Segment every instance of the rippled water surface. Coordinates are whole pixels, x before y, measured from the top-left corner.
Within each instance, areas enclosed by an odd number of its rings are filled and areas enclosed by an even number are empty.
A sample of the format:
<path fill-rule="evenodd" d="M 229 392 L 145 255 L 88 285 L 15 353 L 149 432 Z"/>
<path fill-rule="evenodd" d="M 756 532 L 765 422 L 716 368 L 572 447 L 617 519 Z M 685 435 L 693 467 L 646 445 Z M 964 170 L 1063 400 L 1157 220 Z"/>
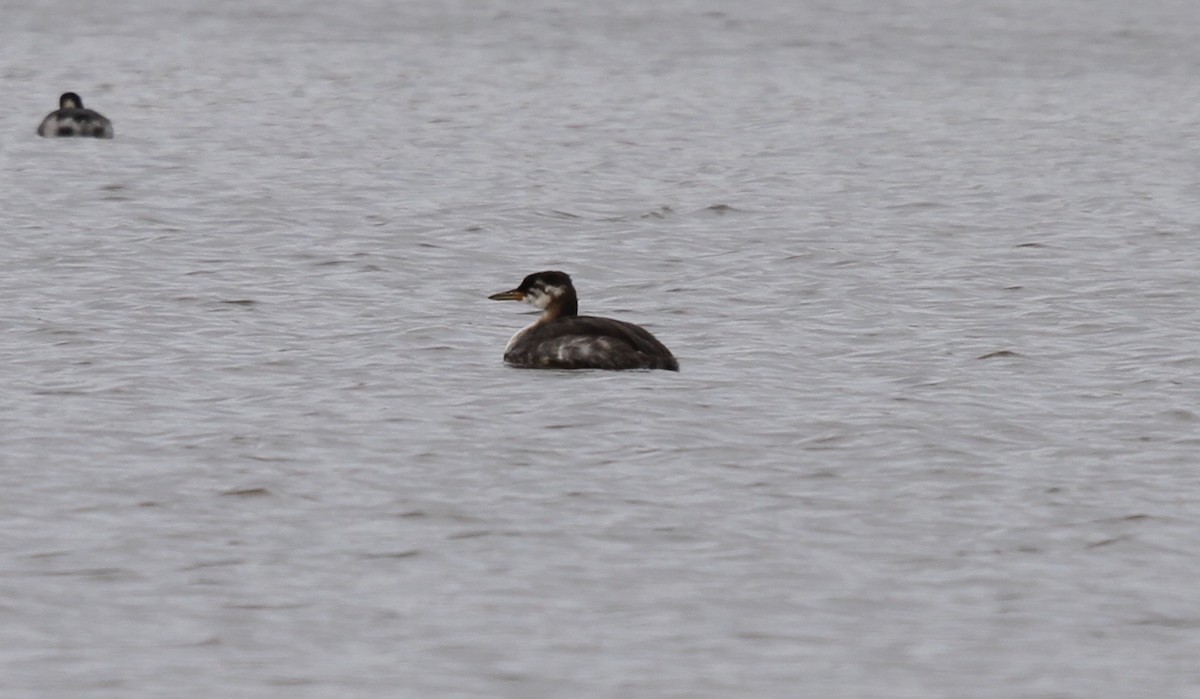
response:
<path fill-rule="evenodd" d="M 582 2 L 577 0 L 77 3 L 5 2 L 0 30 L 0 299 L 0 695 L 7 697 L 1200 697 L 1200 646 L 1200 251 L 1200 5 L 1180 0 L 1012 0 Z M 485 299 L 543 268 L 574 275 L 584 311 L 645 324 L 679 356 L 682 372 L 537 372 L 504 367 L 499 355 L 528 308 Z M 115 140 L 38 139 L 34 128 L 67 89 L 114 121 Z"/>

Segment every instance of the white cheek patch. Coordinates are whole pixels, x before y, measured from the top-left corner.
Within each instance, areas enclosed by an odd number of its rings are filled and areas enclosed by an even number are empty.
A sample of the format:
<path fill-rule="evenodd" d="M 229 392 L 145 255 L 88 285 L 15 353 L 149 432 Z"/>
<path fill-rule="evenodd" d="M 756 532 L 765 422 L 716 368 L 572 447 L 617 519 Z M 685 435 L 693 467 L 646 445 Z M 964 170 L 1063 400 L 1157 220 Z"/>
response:
<path fill-rule="evenodd" d="M 549 286 L 542 288 L 534 287 L 525 296 L 525 301 L 540 309 L 545 310 L 553 300 L 562 296 L 565 292 L 564 287 L 554 286 Z"/>

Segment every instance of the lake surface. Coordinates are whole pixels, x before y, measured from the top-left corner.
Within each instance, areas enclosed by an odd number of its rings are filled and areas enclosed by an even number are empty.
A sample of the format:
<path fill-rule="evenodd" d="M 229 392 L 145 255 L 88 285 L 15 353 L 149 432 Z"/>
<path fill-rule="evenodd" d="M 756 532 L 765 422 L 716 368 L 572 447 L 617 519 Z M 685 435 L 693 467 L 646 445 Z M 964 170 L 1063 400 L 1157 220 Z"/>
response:
<path fill-rule="evenodd" d="M 1200 41 L 1200 4 L 1182 0 L 1009 0 L 584 2 L 580 0 L 265 2 L 4 2 L 0 27 L 0 300 L 0 695 L 6 697 L 946 697 L 1043 698 L 1200 697 Z M 485 298 L 544 268 L 572 273 L 585 311 L 643 324 L 674 350 L 682 372 L 535 372 L 503 366 L 501 351 L 531 309 Z M 114 121 L 115 140 L 38 139 L 35 128 L 68 89 Z"/>

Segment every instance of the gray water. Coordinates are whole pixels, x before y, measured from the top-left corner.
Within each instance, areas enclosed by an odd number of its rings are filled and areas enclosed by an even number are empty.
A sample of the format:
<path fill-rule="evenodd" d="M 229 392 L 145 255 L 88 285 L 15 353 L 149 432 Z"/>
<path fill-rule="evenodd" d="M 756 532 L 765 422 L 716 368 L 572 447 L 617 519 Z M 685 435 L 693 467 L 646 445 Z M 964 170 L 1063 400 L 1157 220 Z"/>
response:
<path fill-rule="evenodd" d="M 0 223 L 0 693 L 5 697 L 1200 697 L 1200 383 L 1200 41 L 1200 6 L 1190 0 L 1012 0 L 584 2 L 580 0 L 79 3 L 29 0 L 0 6 Z M 535 372 L 504 367 L 500 353 L 529 308 L 485 299 L 543 268 L 574 275 L 584 311 L 644 324 L 680 357 L 681 373 Z M 67 89 L 115 122 L 115 140 L 38 139 L 34 128 Z"/>

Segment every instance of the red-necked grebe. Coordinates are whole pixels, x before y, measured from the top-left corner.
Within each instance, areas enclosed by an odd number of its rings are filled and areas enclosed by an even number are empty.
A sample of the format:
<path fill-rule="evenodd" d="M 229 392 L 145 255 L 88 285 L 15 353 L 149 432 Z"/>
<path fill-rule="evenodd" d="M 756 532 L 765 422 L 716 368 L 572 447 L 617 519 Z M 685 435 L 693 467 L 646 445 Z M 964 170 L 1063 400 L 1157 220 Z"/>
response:
<path fill-rule="evenodd" d="M 44 137 L 80 137 L 113 138 L 114 133 L 111 121 L 93 110 L 84 108 L 80 97 L 76 93 L 68 92 L 60 96 L 60 108 L 46 116 L 38 128 L 38 135 Z"/>
<path fill-rule="evenodd" d="M 492 300 L 524 301 L 543 310 L 542 314 L 534 323 L 515 334 L 505 348 L 504 359 L 509 364 L 526 368 L 626 370 L 631 369 L 661 369 L 679 371 L 678 362 L 669 350 L 647 330 L 634 324 L 606 318 L 578 315 L 578 299 L 570 277 L 561 271 L 545 271 L 529 275 L 514 289 L 489 296 Z"/>

